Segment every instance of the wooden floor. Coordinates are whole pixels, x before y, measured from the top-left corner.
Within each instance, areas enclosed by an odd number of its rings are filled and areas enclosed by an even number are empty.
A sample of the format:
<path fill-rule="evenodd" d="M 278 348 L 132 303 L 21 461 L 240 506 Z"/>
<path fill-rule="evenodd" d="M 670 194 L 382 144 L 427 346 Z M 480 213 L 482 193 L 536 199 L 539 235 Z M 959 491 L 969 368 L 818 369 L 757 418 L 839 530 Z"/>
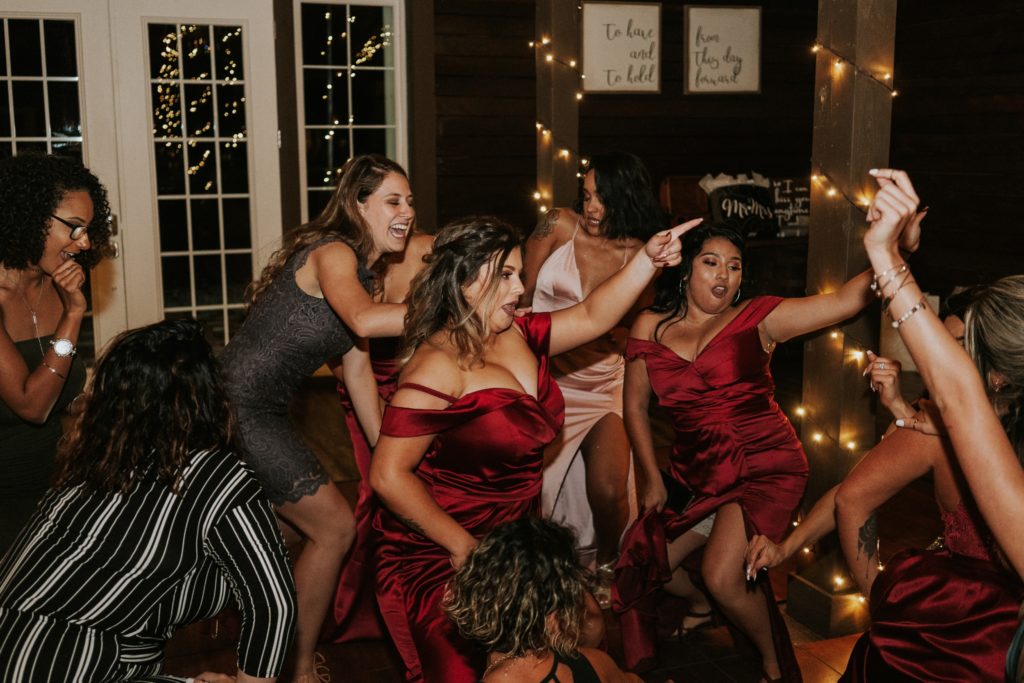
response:
<path fill-rule="evenodd" d="M 752 651 L 737 651 L 725 626 L 698 631 L 683 642 L 664 642 L 659 647 L 659 665 L 643 677 L 651 683 L 691 681 L 752 683 L 758 680 L 760 660 Z M 348 447 L 348 438 L 340 419 L 332 380 L 311 380 L 301 401 L 292 413 L 349 501 L 353 501 L 358 477 Z M 166 672 L 179 675 L 194 675 L 204 670 L 234 672 L 238 629 L 237 617 L 230 610 L 215 621 L 200 622 L 178 632 L 168 645 Z M 925 547 L 941 529 L 929 482 L 921 479 L 879 511 L 882 561 L 903 547 Z M 401 663 L 394 649 L 388 641 L 366 641 L 346 644 L 323 644 L 320 648 L 332 681 L 348 683 L 403 681 Z M 805 683 L 835 683 L 843 671 L 857 635 L 826 639 L 787 616 L 787 621 Z M 796 405 L 800 384 L 798 375 L 776 372 L 780 406 Z M 617 659 L 621 652 L 616 616 L 606 612 L 610 653 Z M 785 610 L 787 573 L 791 566 L 772 570 L 773 587 Z"/>

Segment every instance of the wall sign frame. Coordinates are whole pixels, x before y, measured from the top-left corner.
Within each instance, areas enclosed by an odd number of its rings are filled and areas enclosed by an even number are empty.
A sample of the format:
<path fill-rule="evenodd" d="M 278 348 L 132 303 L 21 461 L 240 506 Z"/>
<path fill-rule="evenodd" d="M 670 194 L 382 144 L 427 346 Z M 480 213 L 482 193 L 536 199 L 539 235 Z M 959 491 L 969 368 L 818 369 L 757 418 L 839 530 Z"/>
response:
<path fill-rule="evenodd" d="M 583 2 L 581 27 L 583 91 L 593 93 L 661 93 L 661 3 L 635 3 Z"/>
<path fill-rule="evenodd" d="M 720 6 L 684 5 L 685 94 L 738 94 L 761 93 L 760 65 L 761 59 L 761 6 Z"/>

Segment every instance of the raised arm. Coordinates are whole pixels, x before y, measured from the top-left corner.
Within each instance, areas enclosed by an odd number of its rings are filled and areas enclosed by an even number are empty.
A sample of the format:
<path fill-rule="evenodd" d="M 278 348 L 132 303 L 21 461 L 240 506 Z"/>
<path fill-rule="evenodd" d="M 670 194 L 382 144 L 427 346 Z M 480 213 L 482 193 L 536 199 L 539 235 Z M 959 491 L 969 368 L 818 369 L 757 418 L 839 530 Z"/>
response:
<path fill-rule="evenodd" d="M 525 289 L 519 300 L 520 307 L 528 307 L 532 305 L 538 274 L 543 264 L 557 247 L 564 242 L 573 229 L 578 218 L 577 214 L 569 209 L 555 208 L 546 212 L 538 222 L 533 232 L 526 242 L 523 272 L 523 282 Z"/>
<path fill-rule="evenodd" d="M 416 472 L 419 465 L 436 435 L 432 434 L 412 437 L 398 437 L 382 434 L 373 455 L 370 474 L 370 485 L 381 501 L 390 511 L 413 531 L 423 535 L 449 552 L 453 566 L 460 567 L 478 541 L 437 504 Z M 462 389 L 453 385 L 453 377 L 458 377 L 457 367 L 454 362 L 444 360 L 439 351 L 409 362 L 423 361 L 402 374 L 402 382 L 413 382 L 437 389 L 443 393 L 459 393 Z M 397 391 L 390 404 L 395 407 L 418 409 L 443 409 L 447 404 L 444 400 L 414 389 L 408 388 Z"/>
<path fill-rule="evenodd" d="M 377 384 L 365 339 L 359 338 L 353 346 L 339 361 L 329 363 L 332 371 L 336 378 L 345 385 L 357 419 L 371 447 L 375 445 L 379 437 L 382 414 L 382 406 Z"/>
<path fill-rule="evenodd" d="M 330 306 L 352 332 L 361 337 L 378 337 L 397 336 L 402 333 L 406 306 L 401 304 L 376 303 L 365 290 L 357 277 L 357 261 L 355 253 L 348 245 L 340 242 L 332 242 L 316 248 L 309 256 L 309 262 L 313 264 L 320 289 Z"/>
<path fill-rule="evenodd" d="M 642 473 L 642 488 L 638 503 L 642 511 L 653 509 L 660 511 L 667 501 L 667 493 L 658 468 L 653 442 L 649 412 L 650 397 L 652 392 L 645 361 L 641 358 L 636 358 L 626 362 L 623 396 L 623 416 L 625 425 L 634 454 Z M 638 317 L 630 332 L 630 336 L 639 339 L 647 339 L 651 329 L 656 321 L 654 314 L 646 313 Z"/>
<path fill-rule="evenodd" d="M 550 355 L 556 355 L 586 343 L 611 330 L 628 312 L 660 268 L 679 264 L 681 245 L 679 236 L 698 225 L 702 219 L 696 219 L 661 232 L 652 237 L 643 248 L 638 250 L 625 266 L 594 289 L 588 297 L 579 303 L 551 314 L 552 325 L 550 347 Z"/>
<path fill-rule="evenodd" d="M 894 296 L 888 311 L 895 321 L 903 320 L 898 329 L 939 410 L 955 452 L 982 515 L 1019 575 L 1024 576 L 1024 545 L 1018 541 L 1024 536 L 1024 471 L 998 417 L 990 404 L 983 381 L 970 358 L 927 306 L 920 305 L 924 295 L 912 278 L 893 294 L 893 287 L 885 287 L 884 296 Z M 875 273 L 882 274 L 903 262 L 896 243 L 918 201 L 908 177 L 903 171 L 883 169 L 874 173 L 881 187 L 871 211 L 872 224 L 863 241 Z"/>

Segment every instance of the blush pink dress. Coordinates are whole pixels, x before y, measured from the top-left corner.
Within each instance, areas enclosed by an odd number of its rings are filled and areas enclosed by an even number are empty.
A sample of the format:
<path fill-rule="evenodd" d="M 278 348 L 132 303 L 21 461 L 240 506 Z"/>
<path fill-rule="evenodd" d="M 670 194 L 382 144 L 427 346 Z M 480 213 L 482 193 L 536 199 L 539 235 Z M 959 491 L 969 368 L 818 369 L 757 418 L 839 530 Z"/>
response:
<path fill-rule="evenodd" d="M 552 358 L 552 371 L 565 399 L 565 422 L 561 433 L 545 450 L 545 466 L 542 493 L 542 511 L 544 516 L 574 529 L 581 549 L 592 549 L 595 541 L 593 519 L 586 493 L 586 471 L 580 447 L 587 435 L 600 419 L 611 412 L 622 417 L 622 392 L 624 373 L 624 360 L 611 335 L 607 334 L 594 341 Z M 534 312 L 552 312 L 575 305 L 584 299 L 575 250 L 575 237 L 580 227 L 578 222 L 571 239 L 553 251 L 545 261 L 538 272 L 533 301 Z M 633 474 L 630 464 L 630 522 L 636 516 L 636 501 L 632 484 Z"/>

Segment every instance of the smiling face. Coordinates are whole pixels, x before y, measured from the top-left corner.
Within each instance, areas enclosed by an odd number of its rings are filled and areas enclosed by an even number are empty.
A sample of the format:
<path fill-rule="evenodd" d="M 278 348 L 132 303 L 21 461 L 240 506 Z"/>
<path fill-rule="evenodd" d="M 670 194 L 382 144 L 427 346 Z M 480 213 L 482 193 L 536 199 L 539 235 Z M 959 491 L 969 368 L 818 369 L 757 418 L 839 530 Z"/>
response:
<path fill-rule="evenodd" d="M 722 237 L 712 237 L 705 241 L 696 257 L 692 260 L 692 270 L 687 283 L 687 293 L 688 305 L 710 314 L 721 313 L 733 304 L 742 280 L 742 259 L 740 250 L 730 241 Z"/>
<path fill-rule="evenodd" d="M 602 200 L 597 191 L 596 182 L 596 175 L 594 170 L 589 170 L 584 177 L 583 188 L 583 217 L 586 222 L 588 232 L 597 234 L 602 230 L 602 224 L 606 215 L 606 210 Z"/>
<path fill-rule="evenodd" d="M 467 301 L 487 327 L 493 333 L 499 333 L 510 327 L 513 321 L 519 298 L 525 290 L 521 278 L 523 264 L 522 255 L 519 249 L 513 249 L 509 254 L 499 273 L 495 273 L 500 255 L 497 254 L 479 269 L 476 279 L 463 289 Z M 496 287 L 491 286 L 496 277 Z"/>
<path fill-rule="evenodd" d="M 401 174 L 393 172 L 385 176 L 379 187 L 362 202 L 358 203 L 360 212 L 370 230 L 374 247 L 369 259 L 371 263 L 375 262 L 382 254 L 403 251 L 415 218 L 412 193 L 407 179 Z"/>
<path fill-rule="evenodd" d="M 71 239 L 71 229 L 59 220 L 50 218 L 43 254 L 37 265 L 46 273 L 51 273 L 67 260 L 91 248 L 91 243 L 87 232 L 76 240 Z M 93 220 L 93 203 L 88 192 L 81 189 L 67 192 L 53 214 L 68 224 L 88 226 Z"/>

